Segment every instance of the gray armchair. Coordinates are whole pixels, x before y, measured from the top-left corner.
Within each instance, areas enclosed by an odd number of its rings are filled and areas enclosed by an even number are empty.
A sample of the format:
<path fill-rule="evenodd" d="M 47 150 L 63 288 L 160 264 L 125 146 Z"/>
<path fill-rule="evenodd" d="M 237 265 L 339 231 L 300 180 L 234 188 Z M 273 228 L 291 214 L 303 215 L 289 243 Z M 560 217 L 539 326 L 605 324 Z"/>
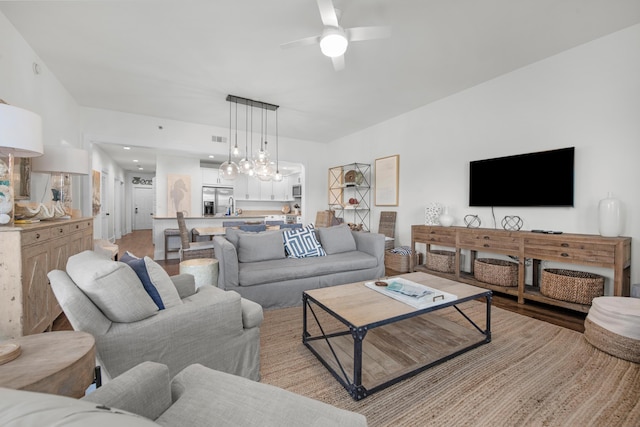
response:
<path fill-rule="evenodd" d="M 80 400 L 59 396 L 0 388 L 0 425 L 51 425 L 108 427 L 116 425 L 129 427 L 158 426 L 185 426 L 196 427 L 229 426 L 334 426 L 367 427 L 366 418 L 362 415 L 337 408 L 333 406 L 274 387 L 206 368 L 201 365 L 190 365 L 171 380 L 168 368 L 161 364 L 146 362 L 131 369 Z"/>
<path fill-rule="evenodd" d="M 171 277 L 171 281 L 177 290 L 176 304 L 161 310 L 152 305 L 152 312 L 141 320 L 127 321 L 114 321 L 117 315 L 106 309 L 104 304 L 110 304 L 116 310 L 132 305 L 132 299 L 143 298 L 139 305 L 154 304 L 142 288 L 142 297 L 126 295 L 127 289 L 141 287 L 141 282 L 134 285 L 123 283 L 138 278 L 129 266 L 100 256 L 89 250 L 70 258 L 67 269 L 79 283 L 75 282 L 66 272 L 58 270 L 51 271 L 48 275 L 54 293 L 74 329 L 90 333 L 95 337 L 97 358 L 104 378 L 108 380 L 145 361 L 153 361 L 167 365 L 172 377 L 187 366 L 198 363 L 210 368 L 256 380 L 259 380 L 259 360 L 260 326 L 263 319 L 262 309 L 259 305 L 244 299 L 234 292 L 226 292 L 211 286 L 203 286 L 196 290 L 193 276 L 184 274 Z M 96 292 L 105 292 L 111 289 L 108 302 L 103 294 L 96 296 Z M 94 289 L 88 286 L 92 280 Z"/>

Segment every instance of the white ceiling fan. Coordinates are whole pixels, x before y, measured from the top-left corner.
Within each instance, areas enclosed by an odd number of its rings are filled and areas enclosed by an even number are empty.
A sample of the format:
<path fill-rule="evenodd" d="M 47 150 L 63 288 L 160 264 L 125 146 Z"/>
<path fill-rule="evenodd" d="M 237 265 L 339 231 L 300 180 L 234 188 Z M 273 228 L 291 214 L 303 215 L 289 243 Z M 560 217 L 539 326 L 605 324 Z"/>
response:
<path fill-rule="evenodd" d="M 382 26 L 377 26 L 346 28 L 342 28 L 339 24 L 339 11 L 335 9 L 332 0 L 317 0 L 318 5 L 321 17 L 324 27 L 322 34 L 282 44 L 281 47 L 286 48 L 304 46 L 318 43 L 323 54 L 331 58 L 336 71 L 344 69 L 345 65 L 344 54 L 348 48 L 349 42 L 358 41 L 387 38 L 391 36 L 391 31 L 390 27 Z"/>

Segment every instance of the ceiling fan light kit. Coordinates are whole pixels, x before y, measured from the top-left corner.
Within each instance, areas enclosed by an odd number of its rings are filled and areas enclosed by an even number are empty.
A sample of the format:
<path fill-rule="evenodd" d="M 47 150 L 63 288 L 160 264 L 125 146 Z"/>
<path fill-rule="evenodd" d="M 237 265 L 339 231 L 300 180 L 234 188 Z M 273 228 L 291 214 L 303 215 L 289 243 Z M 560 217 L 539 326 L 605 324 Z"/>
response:
<path fill-rule="evenodd" d="M 324 31 L 320 41 L 320 47 L 323 54 L 331 58 L 342 56 L 346 51 L 348 46 L 348 41 L 343 30 L 339 28 L 326 28 Z"/>
<path fill-rule="evenodd" d="M 350 41 L 360 41 L 386 38 L 390 37 L 391 32 L 389 27 L 357 27 L 344 29 L 339 23 L 340 12 L 334 6 L 332 0 L 317 0 L 319 10 L 324 29 L 321 35 L 309 37 L 282 44 L 281 48 L 298 47 L 315 44 L 319 44 L 322 53 L 326 56 L 332 59 L 333 66 L 336 71 L 344 70 L 345 64 L 344 56 Z"/>

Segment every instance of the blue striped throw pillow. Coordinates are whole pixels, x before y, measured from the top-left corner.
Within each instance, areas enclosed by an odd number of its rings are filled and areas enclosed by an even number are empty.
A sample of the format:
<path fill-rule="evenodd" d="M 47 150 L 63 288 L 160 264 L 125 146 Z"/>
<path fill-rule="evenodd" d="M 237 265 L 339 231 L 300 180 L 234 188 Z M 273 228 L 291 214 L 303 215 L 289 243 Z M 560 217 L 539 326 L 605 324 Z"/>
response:
<path fill-rule="evenodd" d="M 305 227 L 285 230 L 283 233 L 283 241 L 288 258 L 300 258 L 309 257 L 326 256 L 326 253 L 317 239 L 314 227 L 311 224 Z"/>

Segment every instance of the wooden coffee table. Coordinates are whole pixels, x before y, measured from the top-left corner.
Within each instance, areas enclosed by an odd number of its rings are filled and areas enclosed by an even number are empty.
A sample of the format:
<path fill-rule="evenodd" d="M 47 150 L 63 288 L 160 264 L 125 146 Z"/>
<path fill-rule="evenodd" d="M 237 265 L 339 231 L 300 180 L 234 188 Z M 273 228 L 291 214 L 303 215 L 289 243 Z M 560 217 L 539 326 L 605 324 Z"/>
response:
<path fill-rule="evenodd" d="M 343 386 L 354 400 L 359 400 L 375 392 L 470 350 L 491 341 L 490 320 L 492 291 L 420 272 L 399 276 L 405 279 L 456 295 L 458 299 L 419 310 L 366 287 L 364 282 L 304 291 L 303 296 L 303 342 Z M 487 311 L 478 319 L 471 319 L 458 305 L 474 299 L 485 299 Z M 447 307 L 454 307 L 462 321 L 456 322 L 439 315 L 438 311 Z M 484 327 L 477 326 L 484 319 Z"/>
<path fill-rule="evenodd" d="M 21 345 L 21 355 L 7 363 L 0 365 L 0 387 L 62 395 L 78 398 L 84 396 L 85 391 L 94 380 L 95 360 L 95 342 L 92 335 L 84 332 L 68 331 L 58 331 L 25 336 L 9 341 Z"/>

